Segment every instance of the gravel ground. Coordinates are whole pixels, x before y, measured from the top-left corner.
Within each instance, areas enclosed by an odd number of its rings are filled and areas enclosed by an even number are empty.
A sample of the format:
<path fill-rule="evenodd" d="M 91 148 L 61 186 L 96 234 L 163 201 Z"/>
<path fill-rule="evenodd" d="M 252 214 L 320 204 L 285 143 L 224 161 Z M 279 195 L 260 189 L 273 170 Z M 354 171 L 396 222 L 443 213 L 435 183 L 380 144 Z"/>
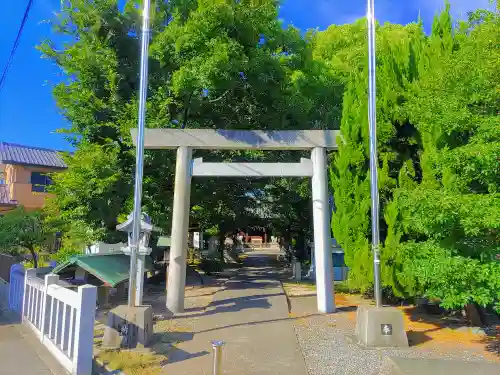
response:
<path fill-rule="evenodd" d="M 294 325 L 297 338 L 305 360 L 309 375 L 380 375 L 385 357 L 430 358 L 476 361 L 496 361 L 493 356 L 487 357 L 481 352 L 465 348 L 452 346 L 444 348 L 422 347 L 411 347 L 407 349 L 364 349 L 353 343 L 348 338 L 354 334 L 355 325 L 351 315 L 348 319 L 348 312 L 340 312 L 329 316 L 314 315 L 295 319 Z M 295 301 L 292 297 L 292 307 Z M 300 312 L 295 316 L 301 316 Z"/>

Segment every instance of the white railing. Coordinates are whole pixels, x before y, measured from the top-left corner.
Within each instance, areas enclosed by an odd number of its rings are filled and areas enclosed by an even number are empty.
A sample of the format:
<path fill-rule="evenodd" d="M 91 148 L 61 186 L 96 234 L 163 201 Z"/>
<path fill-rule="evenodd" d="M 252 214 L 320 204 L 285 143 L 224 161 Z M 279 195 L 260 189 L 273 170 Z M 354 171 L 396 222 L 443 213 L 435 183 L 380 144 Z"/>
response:
<path fill-rule="evenodd" d="M 77 292 L 58 285 L 59 277 L 52 274 L 46 275 L 44 281 L 36 276 L 36 269 L 26 271 L 23 308 L 23 320 L 33 331 L 59 362 L 73 375 L 92 375 L 93 336 L 97 291 L 95 286 L 86 285 L 78 287 Z"/>
<path fill-rule="evenodd" d="M 24 267 L 20 264 L 13 264 L 10 269 L 10 283 L 8 300 L 9 302 L 9 309 L 14 312 L 20 315 L 22 311 L 23 300 L 25 280 L 25 271 Z"/>

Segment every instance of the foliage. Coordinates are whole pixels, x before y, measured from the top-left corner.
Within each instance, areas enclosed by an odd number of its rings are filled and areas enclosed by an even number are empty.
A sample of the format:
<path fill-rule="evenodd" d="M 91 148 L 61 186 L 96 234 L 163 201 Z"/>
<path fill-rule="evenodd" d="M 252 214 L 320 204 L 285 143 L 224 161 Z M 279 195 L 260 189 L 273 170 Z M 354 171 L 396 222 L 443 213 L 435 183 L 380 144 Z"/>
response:
<path fill-rule="evenodd" d="M 337 126 L 340 118 L 341 87 L 323 63 L 313 59 L 307 42 L 296 28 L 284 28 L 277 17 L 278 5 L 275 0 L 233 2 L 210 0 L 176 0 L 158 3 L 152 12 L 147 119 L 147 127 L 196 128 L 268 129 L 301 128 L 331 128 Z M 68 226 L 75 219 L 85 222 L 97 239 L 109 239 L 115 236 L 114 229 L 118 217 L 130 213 L 134 163 L 134 152 L 128 131 L 136 125 L 138 79 L 140 12 L 134 1 L 127 1 L 123 7 L 118 0 L 93 1 L 75 0 L 66 6 L 54 22 L 55 31 L 71 42 L 61 45 L 46 40 L 40 47 L 43 55 L 56 63 L 68 79 L 55 87 L 54 94 L 58 105 L 71 124 L 65 132 L 77 150 L 74 155 L 68 156 L 69 174 L 55 181 L 54 217 L 60 213 Z M 191 203 L 198 211 L 193 211 L 193 221 L 203 228 L 219 225 L 221 232 L 234 229 L 235 219 L 248 216 L 244 208 L 252 203 L 246 192 L 261 189 L 267 182 L 261 181 L 213 179 L 197 181 L 193 188 Z M 145 152 L 143 204 L 155 225 L 169 232 L 172 205 L 174 153 L 167 151 Z M 226 160 L 291 160 L 291 153 L 252 152 L 197 152 L 196 156 Z"/>
<path fill-rule="evenodd" d="M 53 174 L 54 185 L 50 188 L 55 197 L 46 205 L 47 223 L 65 234 L 63 241 L 65 246 L 82 248 L 96 240 L 103 240 L 113 242 L 114 238 L 110 238 L 116 226 L 118 217 L 122 210 L 123 198 L 118 192 L 126 189 L 121 178 L 122 173 L 117 150 L 111 147 L 88 143 L 80 143 L 79 148 L 73 155 L 65 155 L 64 157 L 69 169 L 63 173 Z"/>
<path fill-rule="evenodd" d="M 500 249 L 499 229 L 500 225 L 499 175 L 500 143 L 499 100 L 499 14 L 480 10 L 470 15 L 470 20 L 453 27 L 448 7 L 435 18 L 430 37 L 424 35 L 421 22 L 403 27 L 387 24 L 377 27 L 378 138 L 381 211 L 382 267 L 383 285 L 398 297 L 426 296 L 439 299 L 446 308 L 457 308 L 473 302 L 483 305 L 499 304 L 498 281 L 500 274 L 500 264 L 493 259 Z M 344 96 L 340 148 L 332 164 L 332 186 L 335 191 L 336 212 L 332 221 L 333 232 L 346 252 L 346 262 L 350 268 L 351 285 L 362 290 L 370 290 L 372 283 L 372 261 L 370 247 L 370 202 L 368 164 L 368 126 L 366 116 L 366 47 L 359 22 L 352 25 L 331 27 L 317 38 L 315 55 L 322 59 L 329 59 L 334 71 L 344 77 L 349 72 Z M 332 35 L 338 36 L 332 52 L 325 42 Z"/>
<path fill-rule="evenodd" d="M 162 371 L 162 365 L 168 358 L 160 352 L 158 353 L 153 351 L 151 352 L 124 350 L 117 350 L 101 349 L 97 355 L 97 360 L 111 369 L 125 372 L 131 375 L 159 375 Z"/>
<path fill-rule="evenodd" d="M 12 254 L 24 254 L 26 251 L 30 253 L 34 268 L 38 268 L 37 252 L 47 246 L 47 241 L 50 240 L 50 236 L 43 224 L 43 219 L 40 211 L 25 211 L 23 207 L 19 207 L 11 212 L 7 213 L 0 217 L 0 251 Z"/>
<path fill-rule="evenodd" d="M 198 265 L 201 261 L 202 258 L 201 253 L 199 249 L 192 248 L 188 248 L 187 253 L 187 263 L 190 265 Z"/>
<path fill-rule="evenodd" d="M 205 234 L 210 237 L 215 236 L 217 236 L 219 233 L 219 229 L 217 225 L 215 225 L 205 230 Z"/>
<path fill-rule="evenodd" d="M 420 163 L 422 178 L 420 183 L 411 183 L 399 186 L 394 192 L 393 215 L 397 218 L 388 229 L 400 239 L 398 259 L 401 269 L 394 278 L 395 284 L 404 295 L 410 291 L 440 299 L 445 307 L 459 307 L 469 303 L 484 305 L 494 304 L 500 309 L 499 289 L 500 265 L 494 257 L 500 252 L 500 180 L 499 167 L 500 153 L 499 88 L 500 72 L 498 63 L 500 59 L 500 15 L 481 11 L 470 15 L 470 21 L 452 32 L 451 23 L 442 15 L 436 22 L 441 42 L 436 41 L 437 36 L 433 34 L 425 51 L 429 58 L 428 68 L 422 71 L 420 80 L 411 87 L 411 96 L 402 110 L 415 125 L 421 140 Z M 482 14 L 482 22 L 476 22 L 478 13 Z"/>
<path fill-rule="evenodd" d="M 215 257 L 211 257 L 203 256 L 199 249 L 188 248 L 187 253 L 187 264 L 198 269 L 202 271 L 207 275 L 215 274 L 223 271 L 225 265 L 224 261 L 220 259 Z"/>
<path fill-rule="evenodd" d="M 213 258 L 203 258 L 197 266 L 197 268 L 204 272 L 207 275 L 211 275 L 219 273 L 223 271 L 224 269 L 224 262 L 219 259 Z"/>
<path fill-rule="evenodd" d="M 331 164 L 331 183 L 335 201 L 336 211 L 332 219 L 332 229 L 335 237 L 345 250 L 346 264 L 350 267 L 351 286 L 365 291 L 370 287 L 373 276 L 372 258 L 370 246 L 370 198 L 368 164 L 369 155 L 367 107 L 367 69 L 365 65 L 367 54 L 365 21 L 361 20 L 351 25 L 332 26 L 322 34 L 318 35 L 316 43 L 319 58 L 329 58 L 332 69 L 346 81 L 343 103 L 343 110 L 338 153 Z M 405 26 L 386 24 L 377 28 L 378 77 L 378 111 L 377 124 L 380 166 L 379 171 L 379 183 L 381 206 L 382 210 L 391 198 L 391 191 L 396 184 L 393 171 L 405 164 L 406 158 L 411 160 L 413 143 L 411 126 L 398 114 L 398 107 L 405 99 L 405 89 L 416 77 L 416 65 L 418 61 L 418 54 L 416 46 L 423 37 L 422 25 L 418 23 Z M 329 41 L 335 38 L 336 42 L 332 46 L 333 50 L 327 53 L 325 40 Z M 381 222 L 382 238 L 385 237 L 385 225 Z"/>
<path fill-rule="evenodd" d="M 57 264 L 61 264 L 70 259 L 71 257 L 84 254 L 82 250 L 76 250 L 73 248 L 61 248 L 52 258 Z"/>
<path fill-rule="evenodd" d="M 398 274 L 399 278 L 407 281 L 404 286 L 413 288 L 417 295 L 424 292 L 427 297 L 433 299 L 438 299 L 444 308 L 457 308 L 473 302 L 484 306 L 493 304 L 496 309 L 500 312 L 500 306 L 498 302 L 500 298 L 500 267 L 498 262 L 486 262 L 476 259 L 455 254 L 447 248 L 431 241 L 417 243 L 407 242 L 400 247 L 400 251 L 404 254 L 405 260 Z"/>
<path fill-rule="evenodd" d="M 467 303 L 498 304 L 499 263 L 494 258 L 500 249 L 500 189 L 499 56 L 500 34 L 499 13 L 482 10 L 469 14 L 469 20 L 454 24 L 448 7 L 436 16 L 429 36 L 420 21 L 405 26 L 391 24 L 377 25 L 377 124 L 382 253 L 382 278 L 384 289 L 397 297 L 427 296 L 440 299 L 446 307 L 460 307 Z M 332 219 L 332 231 L 346 253 L 345 260 L 350 269 L 349 287 L 365 292 L 371 289 L 373 272 L 370 235 L 369 146 L 367 111 L 367 65 L 366 20 L 304 34 L 278 21 L 278 1 L 175 0 L 157 3 L 152 13 L 147 114 L 148 128 L 303 129 L 341 129 L 338 153 L 331 155 L 330 174 L 336 209 Z M 77 250 L 97 240 L 116 241 L 120 235 L 115 230 L 117 222 L 131 211 L 134 162 L 134 150 L 129 134 L 137 120 L 140 11 L 134 2 L 74 0 L 55 19 L 55 31 L 69 41 L 62 46 L 46 40 L 40 47 L 45 56 L 58 64 L 67 80 L 54 87 L 56 101 L 71 125 L 66 134 L 77 150 L 66 158 L 69 172 L 54 176 L 54 198 L 47 208 L 47 224 L 64 233 L 63 248 Z M 191 223 L 220 236 L 264 220 L 285 237 L 298 227 L 297 243 L 310 235 L 309 181 L 300 179 L 232 180 L 222 178 L 193 181 L 191 200 Z M 175 156 L 170 150 L 145 152 L 143 206 L 156 226 L 168 234 L 171 222 Z M 299 156 L 288 152 L 196 151 L 196 157 L 220 161 L 296 161 Z"/>

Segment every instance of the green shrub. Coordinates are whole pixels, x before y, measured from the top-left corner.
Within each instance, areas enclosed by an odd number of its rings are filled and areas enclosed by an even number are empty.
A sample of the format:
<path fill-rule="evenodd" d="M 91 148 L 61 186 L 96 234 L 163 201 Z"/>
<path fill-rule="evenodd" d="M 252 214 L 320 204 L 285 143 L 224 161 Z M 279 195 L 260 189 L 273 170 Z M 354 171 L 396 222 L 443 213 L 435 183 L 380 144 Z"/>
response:
<path fill-rule="evenodd" d="M 196 266 L 197 265 L 202 261 L 202 257 L 200 251 L 197 249 L 192 248 L 188 248 L 187 253 L 187 263 L 190 265 Z"/>
<path fill-rule="evenodd" d="M 219 260 L 220 259 L 214 259 L 206 258 L 201 260 L 199 264 L 198 263 L 197 268 L 204 272 L 207 276 L 208 275 L 216 274 L 223 271 L 224 269 L 224 263 Z"/>
<path fill-rule="evenodd" d="M 213 236 L 217 236 L 219 233 L 219 227 L 216 225 L 210 228 L 205 231 L 206 235 L 210 236 L 209 237 Z"/>
<path fill-rule="evenodd" d="M 59 264 L 63 263 L 73 256 L 80 255 L 84 254 L 83 253 L 83 252 L 84 251 L 67 248 L 62 248 L 51 258 Z"/>

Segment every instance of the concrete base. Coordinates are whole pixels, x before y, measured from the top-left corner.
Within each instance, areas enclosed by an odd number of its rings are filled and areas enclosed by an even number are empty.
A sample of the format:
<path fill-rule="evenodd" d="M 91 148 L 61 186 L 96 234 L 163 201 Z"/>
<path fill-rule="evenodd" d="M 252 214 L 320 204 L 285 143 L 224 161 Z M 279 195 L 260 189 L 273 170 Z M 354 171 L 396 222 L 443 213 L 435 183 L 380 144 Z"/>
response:
<path fill-rule="evenodd" d="M 402 312 L 393 307 L 386 307 L 378 308 L 371 306 L 360 306 L 357 311 L 356 338 L 359 344 L 368 347 L 408 347 L 408 341 L 404 326 Z"/>
<path fill-rule="evenodd" d="M 121 348 L 134 348 L 142 346 L 147 346 L 153 334 L 153 315 L 151 306 L 142 306 L 130 307 L 127 305 L 121 305 L 109 311 L 107 325 L 103 339 L 103 347 L 116 349 Z"/>
<path fill-rule="evenodd" d="M 472 361 L 463 361 L 432 359 L 424 359 L 422 358 L 414 359 L 391 357 L 384 359 L 383 367 L 379 375 L 447 375 L 451 374 L 456 375 L 468 375 L 472 374 L 491 375 L 496 375 L 500 374 L 500 364 Z"/>

